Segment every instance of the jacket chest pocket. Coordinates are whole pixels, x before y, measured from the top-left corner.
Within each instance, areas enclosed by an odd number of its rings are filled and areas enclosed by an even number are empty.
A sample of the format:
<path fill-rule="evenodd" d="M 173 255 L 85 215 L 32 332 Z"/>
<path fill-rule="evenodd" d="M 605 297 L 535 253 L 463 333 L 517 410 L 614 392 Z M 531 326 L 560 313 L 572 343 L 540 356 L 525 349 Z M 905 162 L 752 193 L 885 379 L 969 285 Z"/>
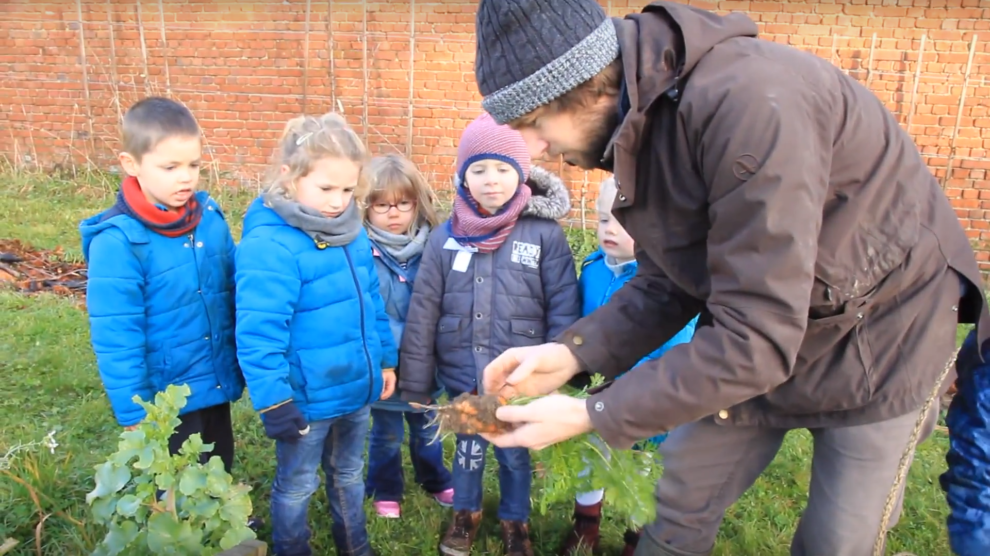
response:
<path fill-rule="evenodd" d="M 545 323 L 542 320 L 517 318 L 510 320 L 510 330 L 512 333 L 512 343 L 513 347 L 520 346 L 528 346 L 541 344 L 545 341 L 546 329 Z"/>

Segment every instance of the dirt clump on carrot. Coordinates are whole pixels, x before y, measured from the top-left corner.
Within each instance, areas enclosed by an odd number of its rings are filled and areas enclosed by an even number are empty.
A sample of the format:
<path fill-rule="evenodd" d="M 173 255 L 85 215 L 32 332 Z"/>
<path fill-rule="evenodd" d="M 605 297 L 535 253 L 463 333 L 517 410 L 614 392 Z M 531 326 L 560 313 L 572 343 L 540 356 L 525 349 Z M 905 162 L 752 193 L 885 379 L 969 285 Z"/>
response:
<path fill-rule="evenodd" d="M 513 430 L 513 424 L 499 420 L 496 416 L 496 409 L 508 403 L 506 399 L 493 394 L 479 395 L 464 393 L 451 400 L 449 404 L 440 405 L 418 406 L 425 409 L 432 410 L 435 414 L 433 421 L 438 427 L 438 432 L 440 436 L 448 434 L 464 434 L 468 435 L 481 433 L 500 434 Z"/>

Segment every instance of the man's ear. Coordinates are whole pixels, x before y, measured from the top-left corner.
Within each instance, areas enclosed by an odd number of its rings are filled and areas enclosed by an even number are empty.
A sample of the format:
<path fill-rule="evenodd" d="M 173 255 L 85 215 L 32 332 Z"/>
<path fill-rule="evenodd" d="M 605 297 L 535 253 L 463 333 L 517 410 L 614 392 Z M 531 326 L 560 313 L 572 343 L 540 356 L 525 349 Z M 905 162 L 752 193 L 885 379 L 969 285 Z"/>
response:
<path fill-rule="evenodd" d="M 280 166 L 280 172 L 283 176 L 289 173 L 290 169 L 288 165 L 284 164 Z"/>
<path fill-rule="evenodd" d="M 139 173 L 140 163 L 129 153 L 125 152 L 121 152 L 118 156 L 121 168 L 130 176 L 136 177 Z"/>

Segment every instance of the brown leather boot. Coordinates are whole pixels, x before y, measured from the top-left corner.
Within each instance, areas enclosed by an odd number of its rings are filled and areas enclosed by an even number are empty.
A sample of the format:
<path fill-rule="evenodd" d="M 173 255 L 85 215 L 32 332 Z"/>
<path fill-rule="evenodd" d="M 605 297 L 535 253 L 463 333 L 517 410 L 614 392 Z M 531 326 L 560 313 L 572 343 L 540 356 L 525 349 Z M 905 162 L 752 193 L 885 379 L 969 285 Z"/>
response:
<path fill-rule="evenodd" d="M 558 551 L 558 556 L 570 556 L 581 548 L 590 549 L 596 555 L 599 551 L 602 501 L 592 505 L 583 505 L 575 503 L 573 527 L 568 533 Z"/>
<path fill-rule="evenodd" d="M 534 554 L 529 536 L 528 523 L 523 521 L 515 521 L 501 520 L 501 523 L 505 556 L 534 556 Z"/>
<path fill-rule="evenodd" d="M 454 513 L 454 517 L 439 546 L 439 554 L 446 556 L 470 556 L 471 548 L 481 522 L 482 515 L 480 511 L 460 510 Z"/>
<path fill-rule="evenodd" d="M 621 556 L 633 556 L 638 544 L 640 536 L 640 531 L 636 530 L 627 529 L 624 534 L 624 540 L 625 544 L 621 553 Z"/>

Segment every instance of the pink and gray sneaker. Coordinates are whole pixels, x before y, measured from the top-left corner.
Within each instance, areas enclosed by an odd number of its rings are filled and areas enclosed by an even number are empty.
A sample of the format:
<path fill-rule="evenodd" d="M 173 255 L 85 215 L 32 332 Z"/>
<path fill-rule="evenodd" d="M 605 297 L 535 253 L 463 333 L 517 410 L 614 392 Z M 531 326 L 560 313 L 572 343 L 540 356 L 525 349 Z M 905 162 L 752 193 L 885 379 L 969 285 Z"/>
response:
<path fill-rule="evenodd" d="M 448 508 L 453 507 L 454 490 L 452 487 L 443 491 L 437 493 L 433 493 L 432 496 L 440 506 Z"/>
<path fill-rule="evenodd" d="M 397 519 L 401 517 L 400 503 L 393 501 L 376 501 L 372 503 L 376 513 L 379 517 L 391 519 Z"/>

